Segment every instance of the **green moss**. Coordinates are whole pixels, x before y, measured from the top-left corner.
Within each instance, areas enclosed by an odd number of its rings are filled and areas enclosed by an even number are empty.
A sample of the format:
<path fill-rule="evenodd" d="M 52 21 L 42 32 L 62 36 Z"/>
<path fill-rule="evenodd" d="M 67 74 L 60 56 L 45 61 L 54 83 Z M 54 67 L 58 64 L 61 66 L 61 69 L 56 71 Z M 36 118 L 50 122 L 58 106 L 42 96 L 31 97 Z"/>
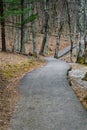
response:
<path fill-rule="evenodd" d="M 87 102 L 86 100 L 84 104 L 83 102 L 83 105 L 86 111 L 87 111 Z"/>
<path fill-rule="evenodd" d="M 32 68 L 40 64 L 41 63 L 43 62 L 38 59 L 34 58 L 29 58 L 29 60 L 22 62 L 19 64 L 2 64 L 0 68 L 0 74 L 2 74 L 4 78 L 9 79 L 21 74 L 23 72 L 27 72 L 31 69 L 29 68 Z"/>
<path fill-rule="evenodd" d="M 85 64 L 85 57 L 84 56 L 77 59 L 79 60 L 77 62 L 81 64 Z"/>
<path fill-rule="evenodd" d="M 86 95 L 83 100 L 83 104 L 86 110 L 87 110 L 87 95 Z"/>
<path fill-rule="evenodd" d="M 4 73 L 4 77 L 7 79 L 13 77 L 14 75 L 12 71 L 9 71 Z"/>
<path fill-rule="evenodd" d="M 87 81 L 87 71 L 83 79 L 81 79 Z"/>

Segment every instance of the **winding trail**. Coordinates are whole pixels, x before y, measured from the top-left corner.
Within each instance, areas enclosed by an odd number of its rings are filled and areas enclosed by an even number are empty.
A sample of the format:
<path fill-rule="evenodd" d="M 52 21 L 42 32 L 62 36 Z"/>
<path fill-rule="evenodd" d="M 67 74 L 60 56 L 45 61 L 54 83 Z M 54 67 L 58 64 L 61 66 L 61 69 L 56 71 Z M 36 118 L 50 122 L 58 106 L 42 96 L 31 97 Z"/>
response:
<path fill-rule="evenodd" d="M 76 96 L 72 89 L 69 85 L 67 78 L 67 71 L 70 67 L 67 63 L 61 60 L 56 60 L 52 58 L 48 58 L 48 64 L 45 66 L 36 70 L 32 71 L 32 72 L 27 74 L 22 80 L 21 82 L 22 84 L 20 85 L 21 97 L 16 109 L 17 109 L 12 119 L 9 127 L 8 130 L 87 130 L 87 113 L 82 106 Z"/>

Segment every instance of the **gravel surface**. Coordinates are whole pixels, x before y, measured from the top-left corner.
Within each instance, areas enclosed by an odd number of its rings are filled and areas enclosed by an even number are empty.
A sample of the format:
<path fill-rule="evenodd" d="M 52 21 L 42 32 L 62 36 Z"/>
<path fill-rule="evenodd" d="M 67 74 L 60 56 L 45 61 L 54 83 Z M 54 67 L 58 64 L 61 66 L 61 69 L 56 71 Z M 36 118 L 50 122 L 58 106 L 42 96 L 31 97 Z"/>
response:
<path fill-rule="evenodd" d="M 87 73 L 79 69 L 75 69 L 77 70 L 73 70 L 69 72 L 69 75 L 76 78 L 83 78 L 85 75 Z"/>
<path fill-rule="evenodd" d="M 16 108 L 16 111 L 10 123 L 8 130 L 87 130 L 87 113 L 80 103 L 71 87 L 69 85 L 67 78 L 67 70 L 71 67 L 67 63 L 61 60 L 56 60 L 52 58 L 48 59 L 48 64 L 45 66 L 36 70 L 32 71 L 32 72 L 27 74 L 21 81 L 20 89 L 21 97 L 19 102 Z"/>

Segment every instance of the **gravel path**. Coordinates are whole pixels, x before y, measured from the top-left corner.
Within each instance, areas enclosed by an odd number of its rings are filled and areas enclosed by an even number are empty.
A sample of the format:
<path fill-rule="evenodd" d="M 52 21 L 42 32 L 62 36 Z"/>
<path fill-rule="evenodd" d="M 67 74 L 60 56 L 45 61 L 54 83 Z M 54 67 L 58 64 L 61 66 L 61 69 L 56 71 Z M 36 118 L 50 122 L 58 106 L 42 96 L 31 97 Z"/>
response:
<path fill-rule="evenodd" d="M 75 94 L 71 88 L 68 83 L 67 76 L 67 70 L 68 70 L 70 66 L 65 62 L 60 60 L 56 60 L 52 58 L 51 58 L 47 60 L 49 61 L 47 65 L 43 67 L 33 71 L 30 73 L 29 73 L 22 79 L 20 87 L 21 95 L 20 101 L 18 104 L 16 109 L 17 109 L 12 119 L 8 130 L 87 130 L 87 113 L 82 106 L 77 98 Z"/>

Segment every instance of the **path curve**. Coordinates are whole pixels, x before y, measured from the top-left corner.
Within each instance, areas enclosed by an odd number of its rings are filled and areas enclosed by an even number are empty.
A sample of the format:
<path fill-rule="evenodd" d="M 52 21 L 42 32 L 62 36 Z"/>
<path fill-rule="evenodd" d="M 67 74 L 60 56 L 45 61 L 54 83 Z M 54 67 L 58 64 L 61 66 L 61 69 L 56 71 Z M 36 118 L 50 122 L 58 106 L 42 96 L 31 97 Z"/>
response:
<path fill-rule="evenodd" d="M 75 94 L 69 85 L 67 78 L 67 70 L 68 70 L 70 66 L 65 62 L 61 60 L 56 60 L 53 58 L 48 58 L 48 62 L 49 61 L 47 65 L 31 72 L 32 73 L 29 73 L 22 79 L 20 87 L 21 95 L 20 101 L 18 104 L 16 109 L 17 109 L 12 119 L 8 130 L 87 130 L 87 113 L 82 106 L 77 98 Z"/>

